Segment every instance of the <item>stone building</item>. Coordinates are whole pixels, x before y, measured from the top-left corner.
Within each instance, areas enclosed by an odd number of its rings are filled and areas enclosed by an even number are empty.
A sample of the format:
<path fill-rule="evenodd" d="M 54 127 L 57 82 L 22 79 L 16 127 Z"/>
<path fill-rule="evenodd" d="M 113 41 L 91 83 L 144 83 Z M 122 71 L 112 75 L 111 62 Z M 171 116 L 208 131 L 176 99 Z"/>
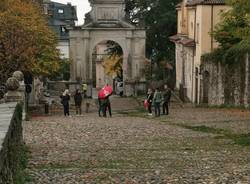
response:
<path fill-rule="evenodd" d="M 97 87 L 92 84 L 96 77 L 95 72 L 96 63 L 93 59 L 93 53 L 95 46 L 104 41 L 112 41 L 118 43 L 123 52 L 123 68 L 124 94 L 128 96 L 136 94 L 136 91 L 140 89 L 144 91 L 145 84 L 144 69 L 145 47 L 145 42 L 146 36 L 144 28 L 134 26 L 126 20 L 125 5 L 124 0 L 89 0 L 92 9 L 86 16 L 85 24 L 80 27 L 76 27 L 70 31 L 70 57 L 73 61 L 71 67 L 71 81 L 80 81 L 87 84 L 91 89 Z"/>
<path fill-rule="evenodd" d="M 170 40 L 174 42 L 176 46 L 176 86 L 180 91 L 182 95 L 188 97 L 189 100 L 194 103 L 198 103 L 208 102 L 208 94 L 206 94 L 207 90 L 202 90 L 201 86 L 203 83 L 203 73 L 201 70 L 201 56 L 206 53 L 213 51 L 218 45 L 210 33 L 212 32 L 216 24 L 220 22 L 221 13 L 227 10 L 229 7 L 225 5 L 224 0 L 184 0 L 177 6 L 178 18 L 178 30 L 177 35 L 171 36 Z"/>
<path fill-rule="evenodd" d="M 48 17 L 48 24 L 51 29 L 56 33 L 58 40 L 58 44 L 57 48 L 60 50 L 62 59 L 63 58 L 69 58 L 69 31 L 68 27 L 73 26 L 75 26 L 75 21 L 77 21 L 76 7 L 71 5 L 70 3 L 66 4 L 63 4 L 55 2 L 48 0 L 43 0 L 43 4 L 44 12 Z"/>

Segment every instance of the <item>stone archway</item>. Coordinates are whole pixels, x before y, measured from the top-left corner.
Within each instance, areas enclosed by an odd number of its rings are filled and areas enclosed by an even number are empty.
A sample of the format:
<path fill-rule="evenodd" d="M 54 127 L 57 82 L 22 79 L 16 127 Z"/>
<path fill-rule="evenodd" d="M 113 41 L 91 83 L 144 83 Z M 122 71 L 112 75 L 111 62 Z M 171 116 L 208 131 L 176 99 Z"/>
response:
<path fill-rule="evenodd" d="M 70 58 L 72 59 L 71 72 L 71 81 L 81 81 L 88 84 L 91 88 L 93 79 L 92 76 L 92 52 L 94 47 L 103 40 L 111 40 L 118 43 L 121 47 L 123 51 L 123 76 L 125 89 L 124 94 L 128 96 L 136 94 L 135 87 L 135 82 L 138 85 L 136 89 L 144 90 L 145 84 L 144 68 L 145 52 L 145 44 L 146 34 L 144 28 L 137 27 L 127 22 L 124 10 L 125 6 L 124 0 L 90 0 L 92 10 L 87 14 L 87 18 L 84 25 L 70 30 Z"/>
<path fill-rule="evenodd" d="M 112 86 L 116 89 L 116 85 L 115 84 L 119 82 L 123 82 L 123 51 L 120 45 L 116 42 L 112 40 L 103 40 L 103 41 L 97 44 L 92 51 L 92 70 L 93 88 L 100 89 L 105 85 L 108 84 Z"/>

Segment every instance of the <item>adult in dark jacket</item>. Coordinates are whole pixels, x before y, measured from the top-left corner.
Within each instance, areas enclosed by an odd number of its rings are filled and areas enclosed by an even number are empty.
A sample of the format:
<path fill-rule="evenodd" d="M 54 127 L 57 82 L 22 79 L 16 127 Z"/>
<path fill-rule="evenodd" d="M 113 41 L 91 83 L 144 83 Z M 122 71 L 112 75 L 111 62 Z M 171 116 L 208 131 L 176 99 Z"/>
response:
<path fill-rule="evenodd" d="M 64 114 L 65 116 L 69 116 L 70 115 L 69 112 L 69 106 L 70 96 L 69 91 L 67 88 L 60 97 L 61 98 L 61 102 L 63 106 L 64 110 Z"/>
<path fill-rule="evenodd" d="M 171 95 L 171 89 L 166 85 L 164 85 L 163 100 L 163 114 L 164 114 L 168 115 L 169 113 L 169 106 Z"/>
<path fill-rule="evenodd" d="M 160 105 L 162 101 L 162 94 L 159 90 L 159 88 L 157 88 L 154 93 L 153 102 L 155 109 L 155 115 L 156 117 L 160 116 Z"/>
<path fill-rule="evenodd" d="M 75 94 L 74 97 L 76 112 L 77 116 L 78 114 L 81 115 L 82 113 L 82 107 L 81 109 L 82 103 L 82 99 L 83 99 L 81 94 L 79 90 L 77 89 Z"/>

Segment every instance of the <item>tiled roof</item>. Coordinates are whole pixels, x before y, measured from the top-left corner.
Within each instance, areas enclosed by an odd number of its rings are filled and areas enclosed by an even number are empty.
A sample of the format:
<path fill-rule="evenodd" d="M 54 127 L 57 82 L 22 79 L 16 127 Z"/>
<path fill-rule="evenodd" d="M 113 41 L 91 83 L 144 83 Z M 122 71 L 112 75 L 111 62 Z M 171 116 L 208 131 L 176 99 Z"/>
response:
<path fill-rule="evenodd" d="M 225 0 L 188 0 L 186 6 L 190 6 L 203 5 L 225 5 Z M 177 4 L 176 7 L 176 8 L 180 8 L 182 6 L 183 2 L 181 2 Z"/>
<path fill-rule="evenodd" d="M 190 0 L 187 2 L 187 6 L 202 5 L 223 5 L 225 4 L 225 0 Z"/>

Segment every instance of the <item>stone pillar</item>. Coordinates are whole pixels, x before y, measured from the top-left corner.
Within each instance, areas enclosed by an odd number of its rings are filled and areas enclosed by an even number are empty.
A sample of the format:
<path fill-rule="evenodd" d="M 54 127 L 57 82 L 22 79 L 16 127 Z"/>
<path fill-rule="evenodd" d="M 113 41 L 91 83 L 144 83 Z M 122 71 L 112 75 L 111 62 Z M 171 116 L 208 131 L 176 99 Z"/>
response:
<path fill-rule="evenodd" d="M 70 32 L 70 46 L 69 53 L 70 57 L 72 60 L 71 64 L 70 65 L 70 79 L 71 81 L 75 81 L 76 79 L 76 70 L 75 72 L 76 66 L 76 46 L 77 48 L 76 41 L 76 37 L 71 35 L 71 30 Z"/>
<path fill-rule="evenodd" d="M 88 81 L 89 75 L 89 67 L 91 63 L 90 58 L 90 52 L 89 54 L 90 47 L 89 40 L 90 42 L 89 38 L 90 39 L 89 31 L 84 31 L 83 34 L 83 39 L 82 37 L 83 41 L 82 50 L 81 49 L 82 57 L 81 55 L 82 59 L 81 67 L 82 75 L 82 80 L 86 83 Z"/>

